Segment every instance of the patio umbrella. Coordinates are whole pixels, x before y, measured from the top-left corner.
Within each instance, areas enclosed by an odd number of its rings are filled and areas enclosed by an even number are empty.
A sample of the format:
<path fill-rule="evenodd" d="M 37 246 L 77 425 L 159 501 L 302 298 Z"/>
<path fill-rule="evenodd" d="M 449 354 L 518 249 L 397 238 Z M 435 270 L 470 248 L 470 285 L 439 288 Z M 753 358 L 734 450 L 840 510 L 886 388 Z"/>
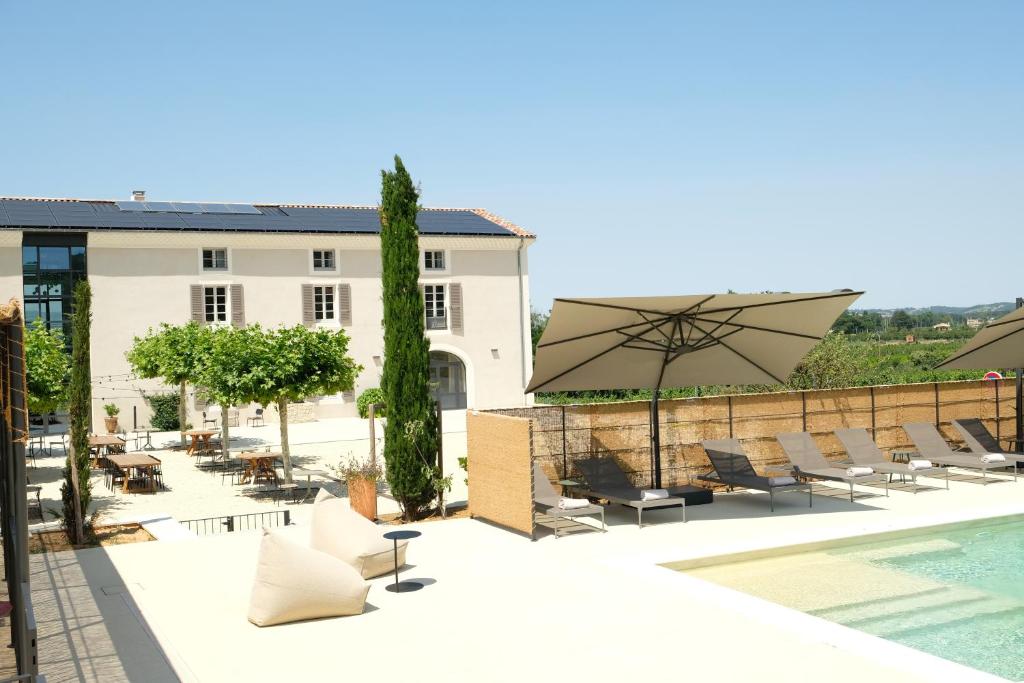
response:
<path fill-rule="evenodd" d="M 621 298 L 556 299 L 546 328 L 538 345 L 534 372 L 526 392 L 616 389 L 652 389 L 651 430 L 654 485 L 660 487 L 660 431 L 658 421 L 658 401 L 661 388 L 719 384 L 782 383 L 809 350 L 823 338 L 839 315 L 863 293 L 847 289 L 825 293 L 731 294 Z"/>
<path fill-rule="evenodd" d="M 1016 368 L 1016 429 L 1017 449 L 1020 453 L 1024 439 L 1024 414 L 1023 410 L 1024 388 L 1021 369 L 1024 364 L 1024 300 L 1018 299 L 1016 310 L 987 325 L 981 330 L 965 345 L 937 366 L 942 369 L 971 369 Z"/>

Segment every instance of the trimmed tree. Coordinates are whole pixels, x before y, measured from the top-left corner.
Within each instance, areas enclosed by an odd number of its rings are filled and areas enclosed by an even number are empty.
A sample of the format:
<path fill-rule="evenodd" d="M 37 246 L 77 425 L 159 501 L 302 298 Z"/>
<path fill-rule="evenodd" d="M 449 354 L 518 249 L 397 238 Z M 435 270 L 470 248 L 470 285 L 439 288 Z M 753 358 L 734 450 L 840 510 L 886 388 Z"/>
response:
<path fill-rule="evenodd" d="M 194 321 L 182 326 L 173 326 L 163 323 L 157 331 L 150 329 L 145 337 L 134 337 L 133 348 L 126 353 L 126 357 L 138 377 L 149 379 L 158 378 L 168 385 L 177 386 L 179 391 L 178 416 L 182 443 L 184 444 L 187 419 L 187 385 L 196 383 L 209 343 L 209 328 L 204 328 Z"/>
<path fill-rule="evenodd" d="M 280 431 L 285 479 L 286 483 L 292 483 L 292 470 L 288 437 L 288 406 L 290 402 L 300 401 L 310 396 L 332 394 L 353 389 L 355 380 L 362 367 L 347 355 L 349 339 L 343 331 L 311 330 L 301 325 L 265 330 L 255 325 L 238 332 L 245 337 L 251 363 L 239 381 L 244 393 L 262 405 L 276 404 L 280 418 Z"/>
<path fill-rule="evenodd" d="M 226 459 L 229 449 L 229 412 L 232 407 L 247 404 L 258 400 L 251 376 L 251 368 L 259 364 L 264 355 L 262 333 L 258 326 L 244 328 L 223 327 L 207 328 L 208 342 L 204 347 L 203 359 L 198 369 L 196 382 L 211 402 L 221 406 L 222 444 L 222 454 Z"/>
<path fill-rule="evenodd" d="M 37 320 L 26 329 L 25 344 L 25 353 L 29 412 L 46 415 L 59 409 L 66 404 L 70 371 L 70 366 L 63 335 L 60 330 L 50 330 L 41 321 Z"/>
<path fill-rule="evenodd" d="M 429 341 L 425 336 L 424 307 L 419 287 L 419 259 L 417 215 L 419 194 L 400 158 L 395 155 L 395 171 L 382 171 L 382 191 L 380 208 L 385 357 L 381 386 L 388 409 L 384 450 L 387 482 L 407 521 L 414 521 L 434 497 L 432 480 L 437 451 L 437 423 L 429 388 Z M 422 428 L 409 433 L 405 425 L 421 423 Z"/>
<path fill-rule="evenodd" d="M 76 545 L 85 543 L 84 517 L 87 513 L 91 498 L 89 435 L 91 420 L 91 372 L 90 349 L 91 307 L 91 288 L 87 280 L 76 283 L 73 294 L 72 335 L 72 353 L 71 372 L 68 393 L 68 405 L 70 428 L 70 448 L 64 470 L 64 482 L 61 488 L 64 526 L 70 543 Z"/>

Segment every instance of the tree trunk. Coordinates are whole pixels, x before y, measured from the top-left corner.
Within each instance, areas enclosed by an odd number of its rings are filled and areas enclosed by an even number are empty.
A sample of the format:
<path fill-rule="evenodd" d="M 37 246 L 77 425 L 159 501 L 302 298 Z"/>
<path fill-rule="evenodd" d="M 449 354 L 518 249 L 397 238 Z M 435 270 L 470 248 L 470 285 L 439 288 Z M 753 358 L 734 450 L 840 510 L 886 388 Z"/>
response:
<path fill-rule="evenodd" d="M 277 404 L 280 421 L 280 431 L 282 455 L 285 483 L 293 483 L 292 466 L 290 455 L 290 450 L 288 440 L 288 403 L 287 399 L 278 399 Z"/>
<path fill-rule="evenodd" d="M 186 435 L 185 435 L 187 420 L 187 387 L 186 382 L 182 381 L 179 386 L 179 402 L 178 411 L 180 438 L 182 447 L 186 445 Z"/>
<path fill-rule="evenodd" d="M 84 543 L 84 530 L 83 513 L 81 505 L 78 460 L 77 453 L 73 445 L 69 447 L 68 466 L 70 470 L 73 502 L 72 506 L 74 519 L 69 521 L 72 523 L 66 528 L 72 529 L 74 537 L 71 542 L 76 545 Z"/>
<path fill-rule="evenodd" d="M 222 427 L 222 456 L 225 461 L 229 459 L 229 423 L 228 416 L 231 406 L 221 405 L 222 411 L 221 417 Z"/>

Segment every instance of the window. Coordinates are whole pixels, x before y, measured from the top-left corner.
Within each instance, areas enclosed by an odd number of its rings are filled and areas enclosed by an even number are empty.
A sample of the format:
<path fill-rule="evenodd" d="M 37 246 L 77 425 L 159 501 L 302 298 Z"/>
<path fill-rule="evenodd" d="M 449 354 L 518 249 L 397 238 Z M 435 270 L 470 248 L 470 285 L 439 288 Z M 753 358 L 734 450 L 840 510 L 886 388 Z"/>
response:
<path fill-rule="evenodd" d="M 207 323 L 226 323 L 228 320 L 227 301 L 227 287 L 223 286 L 208 286 L 204 288 L 204 318 Z"/>
<path fill-rule="evenodd" d="M 49 328 L 62 331 L 70 348 L 72 330 L 70 318 L 74 285 L 86 277 L 86 249 L 83 236 L 71 235 L 40 235 L 26 232 L 22 250 L 24 312 L 27 323 L 39 320 Z"/>
<path fill-rule="evenodd" d="M 217 249 L 202 249 L 202 266 L 203 270 L 228 270 L 228 264 L 227 249 L 221 248 Z"/>
<path fill-rule="evenodd" d="M 333 249 L 329 250 L 313 250 L 313 267 L 314 271 L 334 271 L 336 267 L 335 251 Z"/>
<path fill-rule="evenodd" d="M 313 286 L 314 312 L 314 319 L 316 322 L 335 321 L 335 290 L 334 286 Z"/>
<path fill-rule="evenodd" d="M 445 251 L 424 251 L 424 266 L 425 270 L 445 270 Z"/>
<path fill-rule="evenodd" d="M 426 330 L 443 330 L 447 328 L 445 293 L 445 285 L 424 285 L 424 299 L 426 319 Z"/>

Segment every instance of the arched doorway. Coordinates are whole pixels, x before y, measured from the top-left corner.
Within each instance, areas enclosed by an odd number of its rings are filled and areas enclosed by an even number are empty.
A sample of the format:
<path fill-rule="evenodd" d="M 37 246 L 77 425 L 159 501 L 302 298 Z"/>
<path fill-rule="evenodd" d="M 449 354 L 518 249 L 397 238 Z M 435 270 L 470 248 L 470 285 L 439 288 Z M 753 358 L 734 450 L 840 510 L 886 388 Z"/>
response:
<path fill-rule="evenodd" d="M 451 353 L 440 351 L 431 351 L 429 355 L 430 362 L 429 369 L 429 378 L 431 390 L 434 399 L 440 402 L 442 409 L 465 409 L 467 405 L 466 374 L 465 367 L 461 359 Z"/>

